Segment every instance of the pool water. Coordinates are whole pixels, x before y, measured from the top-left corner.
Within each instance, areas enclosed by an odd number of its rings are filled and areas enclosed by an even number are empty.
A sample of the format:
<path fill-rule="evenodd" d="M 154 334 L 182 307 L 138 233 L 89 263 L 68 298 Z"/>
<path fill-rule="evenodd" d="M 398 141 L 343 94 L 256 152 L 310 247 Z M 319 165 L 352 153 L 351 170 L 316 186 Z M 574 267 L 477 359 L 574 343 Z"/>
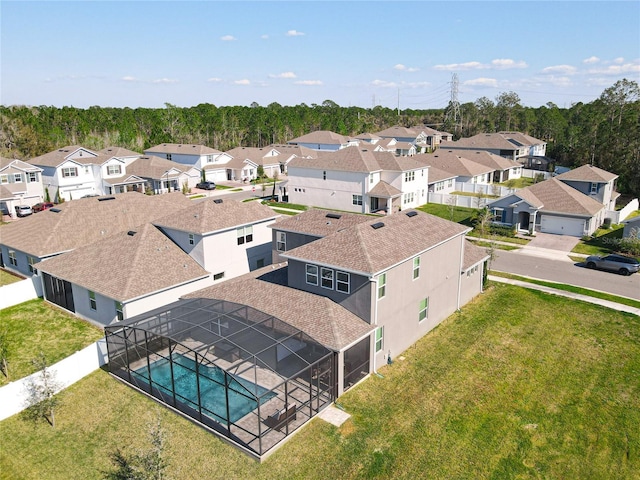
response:
<path fill-rule="evenodd" d="M 225 387 L 225 373 L 220 367 L 198 364 L 200 375 L 200 395 L 202 402 L 203 413 L 215 417 L 220 421 L 227 422 L 227 413 Z M 230 421 L 235 422 L 256 408 L 258 404 L 257 397 L 261 404 L 276 395 L 270 390 L 238 377 L 228 374 L 229 382 L 228 390 L 229 412 Z M 196 381 L 195 360 L 179 354 L 172 354 L 176 398 L 194 409 L 198 409 L 198 386 Z M 150 368 L 152 381 L 155 387 L 172 396 L 171 365 L 167 359 L 161 359 L 151 364 Z M 134 372 L 147 380 L 147 367 L 142 367 Z"/>

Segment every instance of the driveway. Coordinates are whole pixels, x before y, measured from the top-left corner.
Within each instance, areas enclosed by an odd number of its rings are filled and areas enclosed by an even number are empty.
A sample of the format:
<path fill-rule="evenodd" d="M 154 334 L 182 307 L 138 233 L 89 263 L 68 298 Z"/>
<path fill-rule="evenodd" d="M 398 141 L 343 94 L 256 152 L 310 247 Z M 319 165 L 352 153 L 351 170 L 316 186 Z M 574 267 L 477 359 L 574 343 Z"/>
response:
<path fill-rule="evenodd" d="M 580 238 L 566 235 L 560 235 L 537 232 L 535 237 L 528 243 L 527 247 L 541 248 L 569 252 L 575 247 L 580 240 Z"/>

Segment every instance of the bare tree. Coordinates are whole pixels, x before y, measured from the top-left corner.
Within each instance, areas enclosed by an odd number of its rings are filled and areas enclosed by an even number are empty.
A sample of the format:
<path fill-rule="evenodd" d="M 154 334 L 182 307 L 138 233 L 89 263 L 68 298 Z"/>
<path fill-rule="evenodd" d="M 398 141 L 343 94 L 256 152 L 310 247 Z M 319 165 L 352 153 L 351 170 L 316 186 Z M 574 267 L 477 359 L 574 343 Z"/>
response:
<path fill-rule="evenodd" d="M 32 360 L 33 365 L 38 369 L 38 374 L 33 376 L 25 384 L 27 395 L 26 403 L 27 407 L 23 412 L 24 418 L 31 421 L 36 422 L 40 420 L 46 420 L 51 426 L 55 428 L 55 410 L 59 403 L 59 399 L 55 394 L 59 390 L 60 386 L 55 377 L 55 373 L 48 368 L 45 355 L 42 352 L 38 357 Z"/>
<path fill-rule="evenodd" d="M 6 329 L 2 329 L 0 332 L 0 368 L 7 379 L 9 379 L 8 364 L 8 347 L 9 343 L 8 341 Z"/>
<path fill-rule="evenodd" d="M 447 198 L 446 205 L 447 203 L 450 219 L 452 221 L 454 221 L 455 210 L 456 204 L 457 199 L 455 195 L 449 195 L 448 200 Z"/>
<path fill-rule="evenodd" d="M 276 186 L 279 176 L 279 172 L 277 169 L 273 171 L 273 183 L 272 200 L 276 201 L 275 200 L 275 194 Z"/>

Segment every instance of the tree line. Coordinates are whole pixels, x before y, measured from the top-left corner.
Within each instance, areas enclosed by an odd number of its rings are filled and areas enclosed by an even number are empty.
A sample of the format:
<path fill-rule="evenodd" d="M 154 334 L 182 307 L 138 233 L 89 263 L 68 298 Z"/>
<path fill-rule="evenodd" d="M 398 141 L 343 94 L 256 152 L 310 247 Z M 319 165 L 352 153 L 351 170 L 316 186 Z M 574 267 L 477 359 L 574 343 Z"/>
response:
<path fill-rule="evenodd" d="M 180 107 L 167 103 L 164 108 L 117 108 L 94 106 L 84 109 L 69 107 L 37 106 L 0 106 L 0 155 L 27 160 L 65 145 L 81 145 L 93 149 L 101 149 L 107 146 L 121 146 L 138 152 L 161 143 L 203 144 L 224 152 L 238 146 L 259 147 L 286 142 L 296 137 L 318 130 L 328 130 L 347 136 L 353 136 L 366 132 L 373 133 L 395 125 L 410 127 L 424 124 L 436 129 L 454 134 L 454 139 L 501 131 L 519 131 L 547 142 L 547 156 L 556 160 L 559 165 L 574 167 L 589 163 L 619 175 L 618 190 L 622 193 L 640 196 L 640 88 L 637 82 L 624 79 L 605 89 L 598 99 L 589 103 L 576 103 L 568 108 L 561 108 L 551 102 L 536 108 L 523 106 L 516 92 L 502 92 L 494 100 L 484 97 L 458 106 L 459 118 L 451 114 L 455 106 L 450 104 L 447 108 L 426 110 L 410 109 L 400 111 L 379 106 L 373 108 L 341 107 L 329 99 L 320 104 L 284 106 L 274 102 L 264 107 L 254 103 L 249 106 L 217 106 L 206 103 L 191 107 Z"/>

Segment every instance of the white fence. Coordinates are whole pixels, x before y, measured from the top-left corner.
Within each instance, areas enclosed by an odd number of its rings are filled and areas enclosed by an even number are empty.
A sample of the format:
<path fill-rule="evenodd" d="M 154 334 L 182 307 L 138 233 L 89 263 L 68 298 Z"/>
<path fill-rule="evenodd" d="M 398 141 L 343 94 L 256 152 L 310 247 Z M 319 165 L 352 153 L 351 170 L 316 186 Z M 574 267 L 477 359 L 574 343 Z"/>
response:
<path fill-rule="evenodd" d="M 42 284 L 39 276 L 34 276 L 34 277 L 0 287 L 0 310 L 12 306 L 37 298 L 42 294 Z"/>
<path fill-rule="evenodd" d="M 553 173 L 551 172 L 546 172 L 537 170 L 527 169 L 523 168 L 522 171 L 521 176 L 527 178 L 535 178 L 539 175 L 543 175 L 545 181 L 546 180 L 553 177 Z"/>
<path fill-rule="evenodd" d="M 102 339 L 96 342 L 53 365 L 47 369 L 54 375 L 56 383 L 59 387 L 59 391 L 78 381 L 107 363 L 106 341 Z M 25 409 L 28 392 L 26 387 L 31 380 L 37 381 L 41 374 L 37 372 L 32 375 L 10 383 L 0 389 L 0 421 L 16 414 Z"/>
<path fill-rule="evenodd" d="M 639 202 L 637 198 L 635 198 L 626 205 L 625 207 L 618 211 L 607 211 L 605 215 L 606 218 L 611 218 L 611 222 L 614 224 L 619 224 L 624 220 L 633 212 L 639 209 Z"/>
<path fill-rule="evenodd" d="M 494 198 L 478 197 L 459 195 L 444 194 L 432 192 L 429 192 L 428 203 L 433 203 L 473 208 L 482 208 L 485 206 L 491 201 L 495 200 Z"/>
<path fill-rule="evenodd" d="M 509 188 L 495 184 L 476 184 L 460 182 L 455 182 L 455 190 L 460 192 L 471 193 L 475 194 L 480 193 L 486 195 L 492 195 L 500 197 L 510 194 L 516 191 L 516 189 Z"/>

